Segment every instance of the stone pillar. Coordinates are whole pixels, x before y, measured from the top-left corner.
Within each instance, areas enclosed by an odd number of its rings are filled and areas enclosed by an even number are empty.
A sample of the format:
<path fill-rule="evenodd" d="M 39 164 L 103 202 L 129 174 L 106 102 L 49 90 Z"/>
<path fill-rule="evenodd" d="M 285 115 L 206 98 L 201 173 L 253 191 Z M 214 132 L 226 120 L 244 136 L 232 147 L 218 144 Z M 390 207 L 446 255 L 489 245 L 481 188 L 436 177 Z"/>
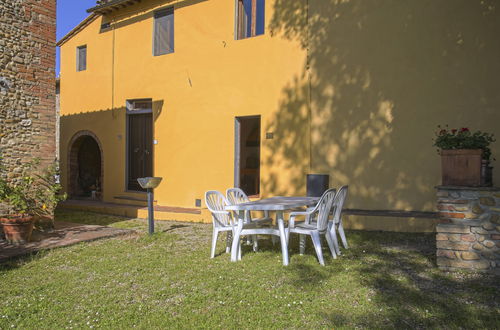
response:
<path fill-rule="evenodd" d="M 437 203 L 440 219 L 436 229 L 437 249 L 437 265 L 441 268 L 447 270 L 455 270 L 462 269 L 466 270 L 485 271 L 500 274 L 500 188 L 484 187 L 465 187 L 437 186 Z"/>
<path fill-rule="evenodd" d="M 41 166 L 45 167 L 55 161 L 55 124 L 56 120 L 55 97 L 55 52 L 56 30 L 56 0 L 10 0 L 0 2 L 0 155 L 8 180 L 17 180 L 21 171 L 21 165 L 30 161 L 35 157 L 41 160 Z"/>

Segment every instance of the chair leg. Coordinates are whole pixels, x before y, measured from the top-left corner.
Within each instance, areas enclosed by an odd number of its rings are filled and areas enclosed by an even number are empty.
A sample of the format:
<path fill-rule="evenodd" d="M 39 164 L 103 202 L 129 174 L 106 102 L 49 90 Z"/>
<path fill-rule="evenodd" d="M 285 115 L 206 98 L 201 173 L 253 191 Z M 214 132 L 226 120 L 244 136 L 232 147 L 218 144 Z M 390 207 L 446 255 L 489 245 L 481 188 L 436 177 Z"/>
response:
<path fill-rule="evenodd" d="M 231 252 L 232 236 L 233 236 L 231 231 L 229 231 L 227 232 L 226 245 L 226 253 L 230 253 Z"/>
<path fill-rule="evenodd" d="M 338 228 L 339 233 L 343 244 L 344 248 L 348 249 L 349 248 L 348 245 L 344 230 L 343 228 L 342 221 L 340 221 Z"/>
<path fill-rule="evenodd" d="M 256 252 L 258 251 L 258 240 L 257 235 L 252 235 L 253 247 L 253 251 Z"/>
<path fill-rule="evenodd" d="M 325 265 L 322 252 L 321 243 L 319 232 L 312 232 L 311 234 L 314 247 L 316 251 L 317 256 L 320 264 L 323 266 Z"/>
<path fill-rule="evenodd" d="M 336 227 L 337 226 L 333 225 L 330 230 L 329 232 L 334 244 L 335 250 L 337 254 L 337 255 L 341 255 L 341 251 L 340 250 L 338 241 L 336 231 Z"/>
<path fill-rule="evenodd" d="M 210 257 L 214 259 L 216 246 L 218 235 L 218 230 L 214 229 L 213 232 L 212 240 L 211 253 Z"/>
<path fill-rule="evenodd" d="M 242 251 L 241 246 L 241 240 L 238 245 L 238 257 L 237 257 L 238 259 L 236 260 L 241 261 L 242 256 L 241 258 Z"/>
<path fill-rule="evenodd" d="M 299 237 L 299 251 L 300 255 L 303 255 L 305 253 L 306 241 L 306 236 L 302 234 L 300 234 Z"/>
<path fill-rule="evenodd" d="M 333 258 L 336 259 L 337 257 L 336 249 L 334 240 L 332 237 L 331 232 L 327 231 L 326 230 L 325 235 L 326 239 L 331 253 Z"/>
<path fill-rule="evenodd" d="M 275 246 L 275 245 L 277 241 L 277 236 L 273 235 L 271 235 L 271 238 L 273 246 Z"/>

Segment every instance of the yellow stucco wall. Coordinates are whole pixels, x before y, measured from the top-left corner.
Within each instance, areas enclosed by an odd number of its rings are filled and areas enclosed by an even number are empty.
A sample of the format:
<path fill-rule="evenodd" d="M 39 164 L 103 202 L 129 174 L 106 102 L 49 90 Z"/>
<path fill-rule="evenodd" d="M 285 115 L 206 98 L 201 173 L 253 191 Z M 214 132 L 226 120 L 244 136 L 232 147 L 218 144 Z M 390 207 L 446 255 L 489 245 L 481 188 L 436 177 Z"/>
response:
<path fill-rule="evenodd" d="M 434 186 L 440 184 L 440 159 L 431 143 L 437 124 L 480 129 L 500 135 L 500 61 L 500 45 L 496 31 L 500 31 L 500 12 L 493 1 L 378 1 L 352 0 L 266 1 L 266 31 L 263 36 L 234 41 L 234 1 L 220 0 L 198 1 L 164 1 L 150 0 L 119 11 L 109 18 L 116 22 L 115 30 L 99 33 L 101 16 L 62 45 L 61 70 L 61 157 L 64 181 L 69 140 L 79 129 L 91 130 L 100 138 L 104 151 L 104 199 L 112 202 L 115 195 L 135 195 L 125 192 L 125 103 L 127 99 L 152 98 L 155 102 L 155 128 L 154 173 L 165 178 L 155 194 L 159 205 L 189 207 L 209 189 L 224 190 L 234 184 L 234 120 L 235 116 L 262 115 L 261 196 L 305 194 L 305 173 L 330 173 L 332 186 L 350 184 L 349 207 L 364 209 L 434 210 Z M 175 6 L 175 54 L 152 57 L 152 11 L 166 4 Z M 88 70 L 76 73 L 76 46 L 88 44 Z M 500 158 L 500 145 L 499 141 L 492 146 L 493 154 Z M 265 140 L 265 132 L 274 132 L 274 140 Z M 495 185 L 500 184 L 499 175 L 495 175 Z"/>

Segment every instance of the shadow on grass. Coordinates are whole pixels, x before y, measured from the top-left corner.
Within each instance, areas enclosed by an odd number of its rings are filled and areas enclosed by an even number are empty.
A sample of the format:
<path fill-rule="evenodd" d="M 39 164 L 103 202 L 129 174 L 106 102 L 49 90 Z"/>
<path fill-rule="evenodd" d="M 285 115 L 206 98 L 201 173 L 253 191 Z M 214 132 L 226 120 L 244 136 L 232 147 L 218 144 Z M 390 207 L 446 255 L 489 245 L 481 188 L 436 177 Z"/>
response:
<path fill-rule="evenodd" d="M 348 236 L 353 247 L 348 250 L 342 249 L 343 255 L 336 260 L 331 259 L 327 251 L 325 251 L 327 267 L 315 267 L 302 263 L 292 263 L 289 269 L 292 275 L 290 281 L 296 286 L 319 285 L 319 281 L 334 282 L 345 264 L 349 264 L 348 276 L 371 293 L 364 301 L 355 302 L 349 309 L 363 308 L 362 304 L 376 304 L 378 313 L 353 313 L 349 318 L 344 311 L 319 311 L 318 316 L 323 318 L 329 325 L 346 326 L 425 328 L 447 324 L 451 327 L 482 328 L 496 328 L 500 321 L 500 305 L 497 298 L 500 292 L 500 282 L 498 276 L 484 274 L 462 273 L 445 273 L 436 268 L 435 259 L 435 242 L 433 234 L 408 234 L 361 232 L 349 232 Z M 316 256 L 309 243 L 306 253 Z"/>

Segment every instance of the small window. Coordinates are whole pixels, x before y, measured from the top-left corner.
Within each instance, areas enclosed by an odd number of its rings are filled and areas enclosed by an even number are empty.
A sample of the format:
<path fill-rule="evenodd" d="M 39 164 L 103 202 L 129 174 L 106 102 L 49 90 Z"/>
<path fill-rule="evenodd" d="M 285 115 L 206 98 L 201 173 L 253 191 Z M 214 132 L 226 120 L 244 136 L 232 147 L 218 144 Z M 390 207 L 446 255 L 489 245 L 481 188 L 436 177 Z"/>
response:
<path fill-rule="evenodd" d="M 265 11 L 265 0 L 237 0 L 236 25 L 237 39 L 243 39 L 260 35 L 264 34 L 264 29 L 265 21 L 264 23 Z"/>
<path fill-rule="evenodd" d="M 153 52 L 154 56 L 162 55 L 174 52 L 174 8 L 166 8 L 168 9 L 163 9 L 154 13 L 154 25 L 153 48 Z"/>
<path fill-rule="evenodd" d="M 87 46 L 85 45 L 83 46 L 81 46 L 77 47 L 77 71 L 82 71 L 86 70 L 87 64 Z"/>
<path fill-rule="evenodd" d="M 105 22 L 107 23 L 102 23 L 101 26 L 101 32 L 104 32 L 110 29 L 111 27 L 111 23 L 109 22 Z"/>

